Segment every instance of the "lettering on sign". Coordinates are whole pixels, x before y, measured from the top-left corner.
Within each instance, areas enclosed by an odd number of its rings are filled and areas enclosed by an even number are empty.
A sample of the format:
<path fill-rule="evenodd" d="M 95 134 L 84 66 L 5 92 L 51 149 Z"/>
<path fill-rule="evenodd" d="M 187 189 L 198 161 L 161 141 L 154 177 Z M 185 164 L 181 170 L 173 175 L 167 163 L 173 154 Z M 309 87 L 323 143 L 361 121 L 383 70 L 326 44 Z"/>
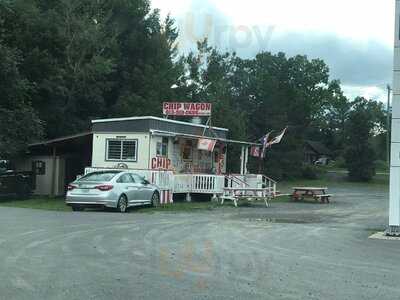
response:
<path fill-rule="evenodd" d="M 211 116 L 212 108 L 212 104 L 210 103 L 189 103 L 169 102 L 165 102 L 163 105 L 163 114 L 167 116 L 194 116 L 192 117 L 199 116 Z"/>
<path fill-rule="evenodd" d="M 154 159 L 153 157 L 151 164 L 151 168 L 154 170 L 170 170 L 171 166 L 171 160 L 167 158 L 163 157 L 155 157 Z"/>

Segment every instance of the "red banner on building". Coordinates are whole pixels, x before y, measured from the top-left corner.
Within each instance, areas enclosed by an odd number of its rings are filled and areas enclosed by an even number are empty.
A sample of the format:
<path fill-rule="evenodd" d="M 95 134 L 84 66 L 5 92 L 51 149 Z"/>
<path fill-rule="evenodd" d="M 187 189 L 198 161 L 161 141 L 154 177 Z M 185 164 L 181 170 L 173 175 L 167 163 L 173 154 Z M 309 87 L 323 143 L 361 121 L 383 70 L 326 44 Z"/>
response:
<path fill-rule="evenodd" d="M 209 152 L 213 152 L 216 144 L 217 142 L 216 140 L 204 139 L 199 139 L 198 144 L 198 150 L 209 151 Z"/>
<path fill-rule="evenodd" d="M 251 156 L 259 158 L 261 155 L 261 148 L 258 146 L 252 146 L 250 152 L 250 154 Z"/>
<path fill-rule="evenodd" d="M 163 114 L 167 116 L 183 116 L 204 117 L 211 116 L 212 108 L 212 104 L 210 103 L 191 103 L 169 102 L 165 102 L 163 105 Z"/>

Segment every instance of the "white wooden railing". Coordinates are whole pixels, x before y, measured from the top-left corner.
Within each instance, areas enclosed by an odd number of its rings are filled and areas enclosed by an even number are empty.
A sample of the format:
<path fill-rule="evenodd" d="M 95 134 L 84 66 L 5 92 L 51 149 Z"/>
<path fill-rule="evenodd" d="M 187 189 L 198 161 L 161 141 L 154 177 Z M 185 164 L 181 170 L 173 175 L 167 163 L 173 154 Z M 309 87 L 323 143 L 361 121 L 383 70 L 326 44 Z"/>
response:
<path fill-rule="evenodd" d="M 225 182 L 225 176 L 213 175 L 192 175 L 192 192 L 195 193 L 201 193 L 218 194 L 222 194 Z"/>
<path fill-rule="evenodd" d="M 225 180 L 225 176 L 214 175 L 192 174 L 180 174 L 174 176 L 174 193 L 191 193 L 214 194 L 222 194 L 224 186 Z"/>
<path fill-rule="evenodd" d="M 173 192 L 176 193 L 190 193 L 192 188 L 192 180 L 191 176 L 193 175 L 180 174 L 176 174 L 178 175 L 174 175 L 174 183 Z"/>
<path fill-rule="evenodd" d="M 277 182 L 274 180 L 264 175 L 260 175 L 262 176 L 263 184 L 263 185 L 268 187 L 269 190 L 271 195 L 274 197 L 276 197 L 278 192 L 277 189 Z"/>
<path fill-rule="evenodd" d="M 246 175 L 231 175 L 227 176 L 227 183 L 225 188 L 230 188 L 255 189 L 265 189 L 268 191 L 268 195 L 273 197 L 276 196 L 277 190 L 277 182 L 274 180 L 264 175 L 256 174 L 248 174 Z"/>

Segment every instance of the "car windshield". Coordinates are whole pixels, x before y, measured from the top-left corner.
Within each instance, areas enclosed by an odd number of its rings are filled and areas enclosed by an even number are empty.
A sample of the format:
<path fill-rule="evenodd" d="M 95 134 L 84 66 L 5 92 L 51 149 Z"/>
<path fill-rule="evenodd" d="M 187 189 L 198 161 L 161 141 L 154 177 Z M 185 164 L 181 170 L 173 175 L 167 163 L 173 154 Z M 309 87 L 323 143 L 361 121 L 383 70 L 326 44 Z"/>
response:
<path fill-rule="evenodd" d="M 116 175 L 120 173 L 121 172 L 93 172 L 95 173 L 91 173 L 78 180 L 81 181 L 86 181 L 103 182 L 107 182 L 112 180 Z"/>

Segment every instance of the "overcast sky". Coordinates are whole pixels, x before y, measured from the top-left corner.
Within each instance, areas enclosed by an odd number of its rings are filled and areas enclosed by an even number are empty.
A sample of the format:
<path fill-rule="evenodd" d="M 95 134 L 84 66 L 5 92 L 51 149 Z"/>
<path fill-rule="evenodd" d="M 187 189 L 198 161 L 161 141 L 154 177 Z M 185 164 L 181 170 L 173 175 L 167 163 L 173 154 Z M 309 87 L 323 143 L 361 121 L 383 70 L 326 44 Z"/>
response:
<path fill-rule="evenodd" d="M 343 88 L 349 97 L 361 95 L 369 98 L 386 101 L 385 85 L 391 83 L 392 71 L 394 28 L 394 0 L 267 0 L 248 0 L 244 1 L 220 0 L 152 0 L 153 8 L 160 8 L 163 16 L 169 13 L 177 20 L 180 31 L 179 45 L 182 52 L 186 52 L 195 47 L 195 41 L 207 36 L 211 44 L 223 50 L 236 51 L 241 57 L 253 57 L 257 52 L 264 51 L 278 52 L 282 51 L 290 55 L 305 54 L 312 58 L 323 58 L 331 69 L 331 77 L 342 81 Z"/>

